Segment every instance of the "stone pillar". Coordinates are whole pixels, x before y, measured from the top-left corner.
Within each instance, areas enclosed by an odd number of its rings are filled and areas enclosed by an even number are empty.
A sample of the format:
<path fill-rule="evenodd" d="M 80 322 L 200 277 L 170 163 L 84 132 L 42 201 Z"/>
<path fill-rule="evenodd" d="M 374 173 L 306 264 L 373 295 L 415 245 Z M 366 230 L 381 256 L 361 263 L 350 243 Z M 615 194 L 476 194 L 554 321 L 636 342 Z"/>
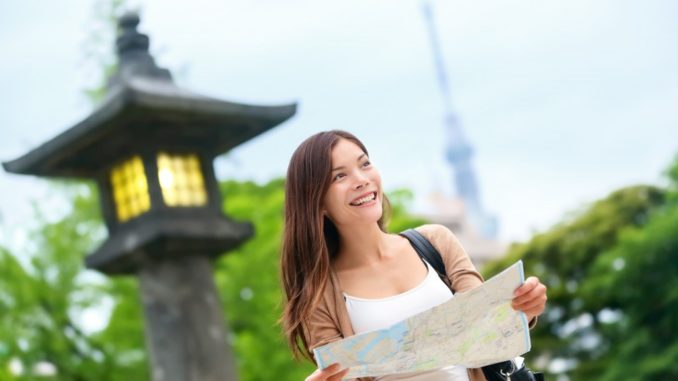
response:
<path fill-rule="evenodd" d="M 230 347 L 225 339 L 227 331 L 213 277 L 211 264 L 207 256 L 193 256 L 149 262 L 139 272 L 142 302 L 145 314 L 147 347 L 150 353 L 152 381 L 237 381 L 237 376 Z"/>

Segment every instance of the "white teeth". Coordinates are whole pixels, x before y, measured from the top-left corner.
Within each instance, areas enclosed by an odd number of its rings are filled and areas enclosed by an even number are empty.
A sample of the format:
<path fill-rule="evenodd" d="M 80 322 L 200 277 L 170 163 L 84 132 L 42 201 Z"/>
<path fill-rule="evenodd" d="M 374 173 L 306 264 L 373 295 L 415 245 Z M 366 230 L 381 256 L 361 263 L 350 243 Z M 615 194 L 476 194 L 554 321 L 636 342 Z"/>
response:
<path fill-rule="evenodd" d="M 376 196 L 375 197 L 375 193 L 372 193 L 369 195 L 352 202 L 352 205 L 354 205 L 358 206 L 364 203 L 374 200 Z"/>

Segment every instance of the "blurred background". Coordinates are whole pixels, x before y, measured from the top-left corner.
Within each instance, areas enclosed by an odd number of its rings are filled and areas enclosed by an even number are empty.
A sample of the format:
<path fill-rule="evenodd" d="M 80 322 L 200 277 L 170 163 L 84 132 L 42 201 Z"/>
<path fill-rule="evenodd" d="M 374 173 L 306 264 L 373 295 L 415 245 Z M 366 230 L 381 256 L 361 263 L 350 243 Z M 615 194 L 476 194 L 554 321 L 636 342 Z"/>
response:
<path fill-rule="evenodd" d="M 215 275 L 231 333 L 241 380 L 303 379 L 312 366 L 293 362 L 275 323 L 280 299 L 277 276 L 277 254 L 281 224 L 282 179 L 291 153 L 302 140 L 319 130 L 346 129 L 364 141 L 395 203 L 392 231 L 427 221 L 445 223 L 454 229 L 488 276 L 520 257 L 550 288 L 549 309 L 532 335 L 533 349 L 528 361 L 558 380 L 640 380 L 678 378 L 678 342 L 674 327 L 678 319 L 678 243 L 676 198 L 678 135 L 678 3 L 668 0 L 519 2 L 365 1 L 126 1 L 114 0 L 42 2 L 0 2 L 0 40 L 4 53 L 0 65 L 0 161 L 13 159 L 45 142 L 90 114 L 115 63 L 113 17 L 128 9 L 140 11 L 140 31 L 151 36 L 151 51 L 159 65 L 171 70 L 178 85 L 213 97 L 246 103 L 270 105 L 300 102 L 294 118 L 215 160 L 228 214 L 256 223 L 256 238 L 216 262 Z M 149 379 L 136 281 L 129 278 L 108 278 L 82 268 L 82 258 L 105 238 L 95 189 L 91 184 L 51 181 L 1 172 L 0 186 L 0 379 L 108 380 Z M 454 179 L 460 164 L 451 157 L 462 140 L 472 153 L 464 163 L 473 175 Z M 472 201 L 460 194 L 463 181 L 473 184 Z M 245 276 L 250 268 L 271 275 L 254 281 Z"/>

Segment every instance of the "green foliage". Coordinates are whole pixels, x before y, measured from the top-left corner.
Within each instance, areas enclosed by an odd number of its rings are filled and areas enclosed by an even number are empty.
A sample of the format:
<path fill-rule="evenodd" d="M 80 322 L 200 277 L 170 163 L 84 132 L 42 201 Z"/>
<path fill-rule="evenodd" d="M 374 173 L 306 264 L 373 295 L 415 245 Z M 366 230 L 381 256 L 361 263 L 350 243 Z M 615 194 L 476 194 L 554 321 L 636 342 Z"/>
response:
<path fill-rule="evenodd" d="M 411 215 L 407 212 L 411 207 L 414 196 L 412 192 L 406 189 L 399 189 L 387 193 L 387 196 L 391 204 L 391 211 L 390 216 L 387 222 L 388 231 L 395 233 L 427 223 L 425 219 Z"/>
<path fill-rule="evenodd" d="M 303 379 L 309 368 L 293 362 L 291 357 L 283 341 L 277 322 L 281 298 L 281 293 L 278 281 L 278 260 L 282 226 L 283 180 L 275 180 L 261 186 L 251 182 L 240 183 L 233 181 L 228 181 L 221 184 L 226 213 L 237 220 L 246 220 L 252 222 L 255 228 L 255 236 L 241 247 L 229 253 L 215 264 L 217 286 L 220 290 L 226 317 L 233 334 L 233 343 L 241 380 Z"/>
<path fill-rule="evenodd" d="M 668 189 L 669 195 L 668 195 L 671 202 L 678 202 L 678 155 L 676 155 L 672 165 L 664 172 L 669 181 Z"/>
<path fill-rule="evenodd" d="M 616 380 L 621 379 L 635 381 L 658 379 L 678 379 L 678 333 L 676 329 L 678 317 L 678 199 L 675 192 L 678 184 L 678 159 L 673 167 L 672 181 L 666 203 L 654 213 L 645 225 L 622 231 L 616 246 L 598 257 L 593 265 L 593 271 L 601 275 L 589 281 L 583 291 L 586 295 L 596 295 L 620 312 L 622 319 L 609 327 L 616 335 L 612 337 L 608 357 L 617 365 L 604 370 L 599 380 Z"/>
<path fill-rule="evenodd" d="M 114 307 L 105 329 L 92 335 L 91 338 L 101 344 L 107 354 L 113 367 L 108 371 L 106 380 L 117 381 L 137 380 L 150 379 L 150 373 L 144 337 L 143 314 L 141 309 L 137 279 L 129 277 L 108 278 L 106 287 L 102 289 L 106 297 L 111 298 Z"/>
<path fill-rule="evenodd" d="M 0 250 L 0 348 L 0 368 L 7 372 L 7 364 L 12 360 L 21 362 L 24 372 L 7 379 L 26 380 L 123 380 L 115 375 L 126 371 L 121 366 L 115 344 L 105 341 L 103 335 L 86 332 L 80 319 L 86 311 L 100 308 L 102 300 L 114 294 L 119 282 L 100 279 L 97 275 L 83 268 L 83 257 L 103 238 L 103 228 L 98 211 L 95 188 L 87 185 L 54 185 L 61 190 L 72 203 L 72 209 L 62 218 L 55 222 L 50 222 L 41 209 L 37 209 L 37 227 L 30 235 L 30 244 L 21 257 L 12 254 L 7 250 Z M 40 375 L 40 365 L 51 364 L 56 372 L 53 376 Z M 129 372 L 137 379 L 146 374 L 144 360 L 136 364 L 141 371 Z M 138 323 L 139 316 L 129 315 L 121 320 L 131 319 Z M 109 332 L 117 326 L 113 324 L 108 327 Z M 119 329 L 117 335 L 124 335 Z"/>
<path fill-rule="evenodd" d="M 505 258 L 486 266 L 485 271 L 492 274 L 518 259 L 523 259 L 527 274 L 539 276 L 549 289 L 547 310 L 532 333 L 534 354 L 527 357 L 535 367 L 544 367 L 556 358 L 565 366 L 550 368 L 575 380 L 621 380 L 677 379 L 678 332 L 671 329 L 678 320 L 678 306 L 675 302 L 678 295 L 678 244 L 676 238 L 678 211 L 670 193 L 652 186 L 634 186 L 617 190 L 544 233 L 536 235 L 527 243 L 513 245 Z"/>

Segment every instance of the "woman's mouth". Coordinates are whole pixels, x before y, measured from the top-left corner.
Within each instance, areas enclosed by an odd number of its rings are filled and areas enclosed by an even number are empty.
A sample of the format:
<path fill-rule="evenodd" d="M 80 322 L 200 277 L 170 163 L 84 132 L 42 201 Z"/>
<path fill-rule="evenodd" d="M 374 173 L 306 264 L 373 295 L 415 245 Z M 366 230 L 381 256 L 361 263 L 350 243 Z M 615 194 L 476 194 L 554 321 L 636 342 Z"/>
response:
<path fill-rule="evenodd" d="M 350 203 L 350 205 L 355 206 L 360 206 L 371 201 L 375 200 L 377 195 L 376 192 L 372 192 L 368 194 L 363 196 L 362 196 L 355 200 Z"/>

